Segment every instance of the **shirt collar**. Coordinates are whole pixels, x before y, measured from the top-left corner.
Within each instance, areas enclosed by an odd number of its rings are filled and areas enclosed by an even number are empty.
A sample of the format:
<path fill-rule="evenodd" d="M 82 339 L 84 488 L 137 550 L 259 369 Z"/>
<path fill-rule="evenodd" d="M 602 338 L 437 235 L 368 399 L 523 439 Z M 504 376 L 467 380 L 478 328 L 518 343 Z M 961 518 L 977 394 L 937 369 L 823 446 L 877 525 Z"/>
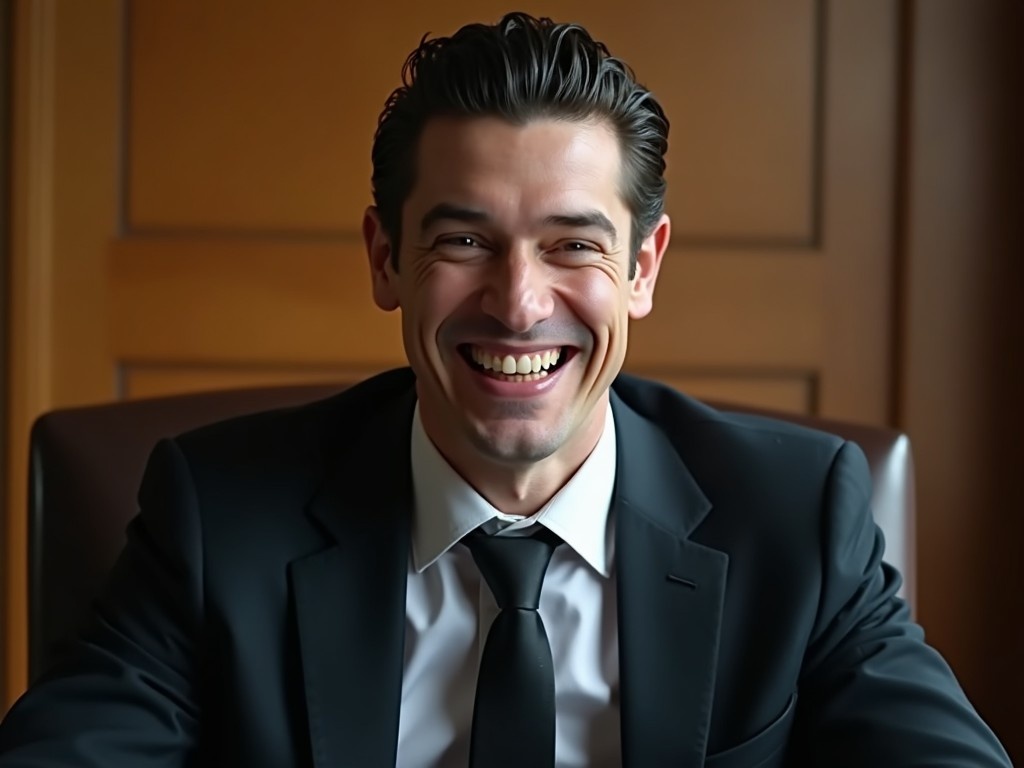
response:
<path fill-rule="evenodd" d="M 417 572 L 422 572 L 471 531 L 494 518 L 511 523 L 502 531 L 512 532 L 539 523 L 550 529 L 604 577 L 610 576 L 612 560 L 612 525 L 609 516 L 616 470 L 616 439 L 613 413 L 609 402 L 603 431 L 595 448 L 574 475 L 542 509 L 527 518 L 512 517 L 501 513 L 474 489 L 452 468 L 430 440 L 423 427 L 417 402 L 411 430 L 411 458 L 415 503 L 412 538 L 413 565 Z"/>

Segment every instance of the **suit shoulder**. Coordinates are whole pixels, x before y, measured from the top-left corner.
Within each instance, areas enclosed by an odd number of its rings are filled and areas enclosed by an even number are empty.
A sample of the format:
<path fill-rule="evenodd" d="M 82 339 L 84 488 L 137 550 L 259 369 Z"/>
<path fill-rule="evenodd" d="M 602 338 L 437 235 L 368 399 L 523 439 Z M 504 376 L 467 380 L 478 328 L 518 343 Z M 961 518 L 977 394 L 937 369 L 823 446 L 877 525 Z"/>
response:
<path fill-rule="evenodd" d="M 622 374 L 616 381 L 614 390 L 624 403 L 640 415 L 656 424 L 674 444 L 698 441 L 706 447 L 709 442 L 716 445 L 733 445 L 736 450 L 746 445 L 759 449 L 767 444 L 797 446 L 833 454 L 846 442 L 842 437 L 787 419 L 783 414 L 773 415 L 755 410 L 705 403 L 664 384 Z"/>
<path fill-rule="evenodd" d="M 313 456 L 321 454 L 328 443 L 335 443 L 346 435 L 363 433 L 370 421 L 411 390 L 414 380 L 409 369 L 396 369 L 370 378 L 328 397 L 305 404 L 262 411 L 219 421 L 180 434 L 175 439 L 190 464 L 212 464 L 222 468 L 227 464 L 243 466 L 250 471 L 264 463 L 278 467 L 298 462 L 308 463 Z"/>
<path fill-rule="evenodd" d="M 796 531 L 808 536 L 818 529 L 819 517 L 835 467 L 850 465 L 840 458 L 846 453 L 859 455 L 860 451 L 843 451 L 850 444 L 840 437 L 782 419 L 712 407 L 660 384 L 630 379 L 614 390 L 628 410 L 620 412 L 625 422 L 638 417 L 652 425 L 671 446 L 680 461 L 715 510 L 701 525 L 703 539 L 728 549 L 737 531 L 744 531 L 748 540 L 775 541 L 777 551 L 788 551 L 797 542 Z M 853 485 L 860 489 L 867 474 L 859 463 L 852 474 Z"/>

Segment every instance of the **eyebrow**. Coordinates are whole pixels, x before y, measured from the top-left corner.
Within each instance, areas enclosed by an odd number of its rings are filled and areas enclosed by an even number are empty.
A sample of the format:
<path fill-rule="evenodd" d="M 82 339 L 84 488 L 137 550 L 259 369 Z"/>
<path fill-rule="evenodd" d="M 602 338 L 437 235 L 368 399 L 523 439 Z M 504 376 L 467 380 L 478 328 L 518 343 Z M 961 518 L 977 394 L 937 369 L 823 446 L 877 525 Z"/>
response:
<path fill-rule="evenodd" d="M 573 228 L 597 228 L 607 235 L 615 246 L 618 242 L 618 232 L 609 218 L 599 211 L 593 210 L 570 214 L 555 214 L 545 217 L 543 224 L 547 226 L 559 226 Z M 459 221 L 467 223 L 485 223 L 491 220 L 486 212 L 449 203 L 439 203 L 431 208 L 421 219 L 421 231 L 425 231 L 439 221 L 446 220 Z"/>
<path fill-rule="evenodd" d="M 609 218 L 599 211 L 594 210 L 576 214 L 560 215 L 552 215 L 545 218 L 544 223 L 550 225 L 578 228 L 597 228 L 606 234 L 611 240 L 613 245 L 617 244 L 618 240 L 617 230 Z"/>
<path fill-rule="evenodd" d="M 442 220 L 451 220 L 469 223 L 478 223 L 490 221 L 490 217 L 483 211 L 463 207 L 448 203 L 440 203 L 428 210 L 421 220 L 421 231 L 425 231 L 435 223 Z"/>

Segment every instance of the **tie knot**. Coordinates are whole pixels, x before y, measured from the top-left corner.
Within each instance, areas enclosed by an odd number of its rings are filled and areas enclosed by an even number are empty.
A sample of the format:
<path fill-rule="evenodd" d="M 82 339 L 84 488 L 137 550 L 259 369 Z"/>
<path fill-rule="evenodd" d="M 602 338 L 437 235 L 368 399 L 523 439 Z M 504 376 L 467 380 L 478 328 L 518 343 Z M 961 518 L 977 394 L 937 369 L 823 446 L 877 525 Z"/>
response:
<path fill-rule="evenodd" d="M 541 588 L 552 553 L 562 541 L 553 533 L 543 528 L 535 534 L 528 536 L 504 536 L 488 535 L 478 530 L 468 535 L 465 540 L 500 609 L 514 608 L 538 610 Z"/>

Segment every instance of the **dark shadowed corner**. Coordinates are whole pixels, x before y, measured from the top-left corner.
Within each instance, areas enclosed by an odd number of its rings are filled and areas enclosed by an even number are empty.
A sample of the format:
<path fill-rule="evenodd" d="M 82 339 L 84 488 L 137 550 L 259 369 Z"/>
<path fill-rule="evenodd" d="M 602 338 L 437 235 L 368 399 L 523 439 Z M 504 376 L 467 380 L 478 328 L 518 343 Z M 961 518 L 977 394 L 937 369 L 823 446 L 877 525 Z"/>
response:
<path fill-rule="evenodd" d="M 990 716 L 1015 764 L 1024 764 L 1024 702 L 1020 693 L 1024 688 L 1024 615 L 1020 595 L 1024 585 L 1024 506 L 1019 485 L 1024 451 L 1020 448 L 1024 427 L 1024 217 L 1024 149 L 1020 138 L 1024 135 L 1024 106 L 1020 95 L 1024 92 L 1024 5 L 1015 0 L 1000 0 L 995 18 L 998 31 L 992 67 L 998 94 L 993 141 L 996 195 L 991 218 L 991 242 L 995 258 L 995 295 L 991 306 L 992 352 L 996 365 L 993 394 L 989 402 L 996 463 L 992 468 L 992 501 L 1001 512 L 990 518 L 994 526 L 988 539 L 993 542 L 990 605 L 999 623 L 994 627 L 992 652 L 997 655 L 995 667 L 1005 669 L 1006 675 L 992 684 L 999 687 L 998 704 Z"/>
<path fill-rule="evenodd" d="M 10 281 L 9 277 L 11 236 L 10 227 L 12 60 L 12 40 L 13 0 L 0 0 L 0 369 L 3 373 L 0 377 L 0 488 L 8 488 L 7 436 L 8 432 L 8 344 L 10 321 Z M 6 635 L 6 585 L 0 593 L 0 659 L 7 657 L 4 642 Z M 0 495 L 0 520 L 7 520 L 7 495 Z M 6 551 L 5 526 L 0 525 L 0 552 Z M 6 690 L 5 665 L 0 664 L 0 690 Z"/>

